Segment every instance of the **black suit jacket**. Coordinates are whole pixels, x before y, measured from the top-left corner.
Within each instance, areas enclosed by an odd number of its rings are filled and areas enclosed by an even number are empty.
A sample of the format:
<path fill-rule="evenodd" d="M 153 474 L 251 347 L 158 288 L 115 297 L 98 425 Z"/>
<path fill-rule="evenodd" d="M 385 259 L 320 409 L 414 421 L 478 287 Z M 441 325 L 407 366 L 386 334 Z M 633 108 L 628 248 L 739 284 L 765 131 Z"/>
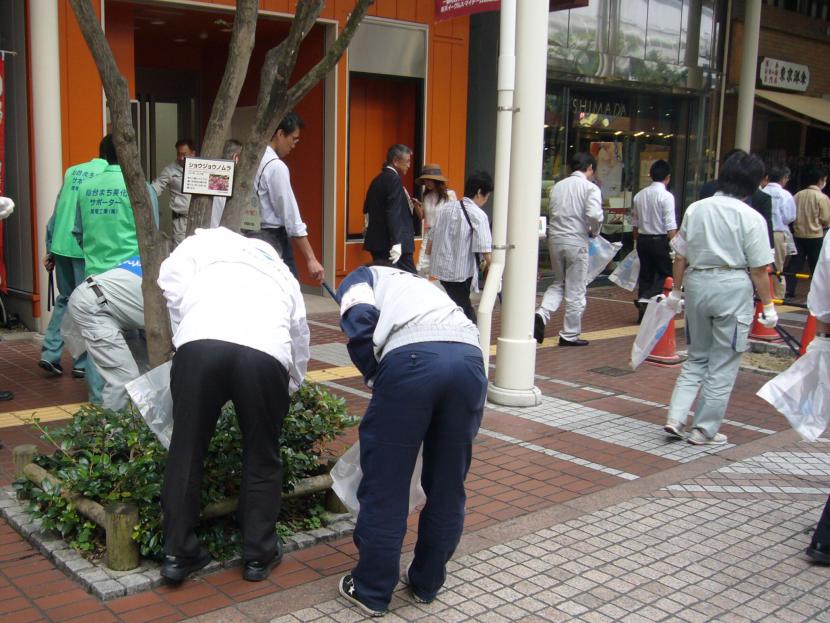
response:
<path fill-rule="evenodd" d="M 364 250 L 376 253 L 387 253 L 393 245 L 400 243 L 402 254 L 414 253 L 414 223 L 415 217 L 410 210 L 409 203 L 399 173 L 385 165 L 379 175 L 374 178 L 367 191 L 363 209 L 364 215 L 368 215 L 368 223 L 364 240 Z"/>
<path fill-rule="evenodd" d="M 772 219 L 772 206 L 771 197 L 759 188 L 755 190 L 752 196 L 747 199 L 746 203 L 762 215 L 767 225 L 768 236 L 771 248 L 774 248 L 774 241 Z M 713 196 L 719 189 L 718 179 L 707 181 L 701 188 L 699 194 L 699 200 Z"/>

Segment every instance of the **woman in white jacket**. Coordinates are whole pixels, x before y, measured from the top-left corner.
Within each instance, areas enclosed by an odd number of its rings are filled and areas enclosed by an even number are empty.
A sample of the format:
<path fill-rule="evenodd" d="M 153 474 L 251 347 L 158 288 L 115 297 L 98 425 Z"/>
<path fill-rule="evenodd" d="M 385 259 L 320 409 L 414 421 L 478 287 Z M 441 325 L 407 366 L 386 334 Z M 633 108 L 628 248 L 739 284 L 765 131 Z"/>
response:
<path fill-rule="evenodd" d="M 447 202 L 457 201 L 456 193 L 452 190 L 448 190 L 446 186 L 447 178 L 443 175 L 439 164 L 426 164 L 423 168 L 420 176 L 415 180 L 416 184 L 423 184 L 425 188 L 422 200 L 422 205 L 424 217 L 423 224 L 423 239 L 418 261 L 416 266 L 419 274 L 424 275 L 428 274 L 429 268 L 429 256 L 426 252 L 426 248 L 429 232 L 436 222 L 438 213 Z"/>

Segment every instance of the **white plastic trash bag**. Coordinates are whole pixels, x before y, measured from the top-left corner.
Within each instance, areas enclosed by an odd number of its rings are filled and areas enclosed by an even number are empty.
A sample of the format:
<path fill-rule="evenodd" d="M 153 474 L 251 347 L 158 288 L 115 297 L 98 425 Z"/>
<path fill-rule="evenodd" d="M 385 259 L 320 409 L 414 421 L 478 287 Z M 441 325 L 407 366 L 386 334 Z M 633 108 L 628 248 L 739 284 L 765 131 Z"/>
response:
<path fill-rule="evenodd" d="M 830 387 L 826 381 L 830 376 L 830 340 L 814 339 L 803 356 L 798 359 L 786 370 L 765 384 L 756 394 L 768 402 L 786 417 L 795 431 L 806 441 L 816 441 L 830 423 Z"/>
<path fill-rule="evenodd" d="M 332 489 L 353 515 L 357 516 L 359 512 L 359 503 L 357 499 L 357 491 L 363 475 L 360 463 L 360 442 L 358 441 L 342 455 L 330 472 L 333 481 Z M 426 496 L 421 485 L 422 461 L 423 445 L 418 454 L 409 489 L 409 513 L 426 500 Z"/>
<path fill-rule="evenodd" d="M 650 299 L 632 348 L 630 365 L 632 369 L 636 369 L 647 357 L 662 337 L 675 313 L 668 305 L 667 299 L 661 295 L 656 295 Z"/>
<path fill-rule="evenodd" d="M 586 284 L 590 284 L 606 267 L 622 246 L 621 242 L 612 243 L 601 236 L 596 236 L 590 239 L 588 250 L 589 254 L 586 278 Z"/>
<path fill-rule="evenodd" d="M 618 265 L 609 277 L 609 280 L 625 290 L 632 291 L 636 288 L 638 280 L 640 265 L 639 257 L 635 248 Z"/>
<path fill-rule="evenodd" d="M 70 313 L 65 313 L 62 320 L 60 328 L 61 336 L 73 359 L 76 359 L 86 352 L 86 344 L 81 332 L 80 328 L 72 318 Z"/>
<path fill-rule="evenodd" d="M 126 391 L 139 410 L 144 420 L 163 446 L 169 449 L 173 426 L 173 406 L 172 395 L 170 391 L 170 372 L 172 365 L 172 361 L 168 361 L 125 385 Z"/>

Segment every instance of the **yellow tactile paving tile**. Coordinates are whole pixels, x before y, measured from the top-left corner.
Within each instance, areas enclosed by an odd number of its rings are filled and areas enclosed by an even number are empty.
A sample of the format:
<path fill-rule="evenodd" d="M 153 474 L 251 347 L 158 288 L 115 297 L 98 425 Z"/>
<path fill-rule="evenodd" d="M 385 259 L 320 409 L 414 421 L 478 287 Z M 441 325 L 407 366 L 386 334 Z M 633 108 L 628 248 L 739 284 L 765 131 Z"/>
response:
<path fill-rule="evenodd" d="M 34 409 L 5 412 L 0 414 L 0 428 L 7 428 L 20 425 L 31 421 L 36 418 L 42 423 L 58 421 L 68 419 L 83 405 L 80 403 L 46 407 Z"/>

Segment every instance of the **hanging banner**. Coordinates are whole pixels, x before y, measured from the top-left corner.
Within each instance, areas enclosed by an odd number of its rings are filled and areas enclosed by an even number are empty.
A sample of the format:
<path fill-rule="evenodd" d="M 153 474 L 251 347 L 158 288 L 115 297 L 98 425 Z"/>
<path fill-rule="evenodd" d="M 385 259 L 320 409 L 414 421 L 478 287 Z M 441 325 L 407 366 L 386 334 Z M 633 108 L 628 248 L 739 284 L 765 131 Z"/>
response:
<path fill-rule="evenodd" d="M 4 196 L 5 188 L 5 109 L 5 75 L 4 71 L 5 55 L 0 54 L 0 196 Z M 0 292 L 7 293 L 6 272 L 6 268 L 4 256 L 4 234 L 3 221 L 0 219 Z"/>
<path fill-rule="evenodd" d="M 481 12 L 490 11 L 495 11 L 500 9 L 500 0 L 436 0 L 435 5 L 435 21 L 438 22 L 458 17 L 466 16 Z M 588 6 L 589 0 L 550 0 L 549 5 L 549 11 L 554 11 L 563 10 Z"/>

